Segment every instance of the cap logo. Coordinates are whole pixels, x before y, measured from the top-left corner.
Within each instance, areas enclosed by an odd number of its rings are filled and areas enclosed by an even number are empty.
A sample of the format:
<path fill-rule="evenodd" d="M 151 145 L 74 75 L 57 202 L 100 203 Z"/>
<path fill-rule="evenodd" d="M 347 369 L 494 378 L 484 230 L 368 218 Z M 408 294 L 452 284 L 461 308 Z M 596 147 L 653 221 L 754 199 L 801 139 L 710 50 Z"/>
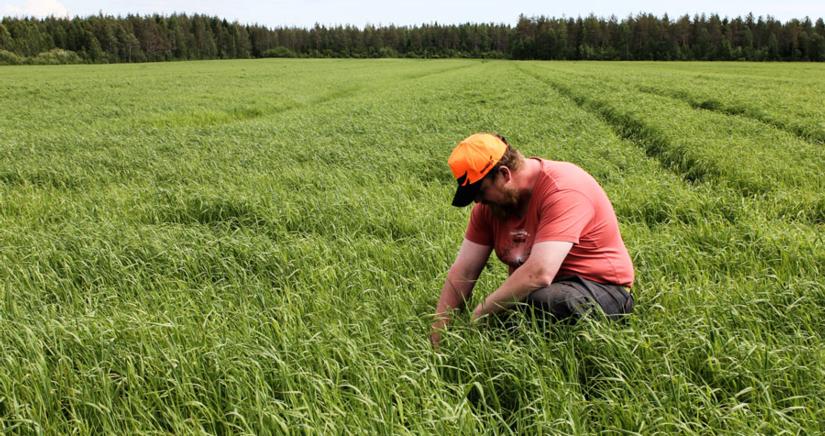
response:
<path fill-rule="evenodd" d="M 491 155 L 488 163 L 478 172 L 483 174 L 493 163 L 493 158 Z"/>

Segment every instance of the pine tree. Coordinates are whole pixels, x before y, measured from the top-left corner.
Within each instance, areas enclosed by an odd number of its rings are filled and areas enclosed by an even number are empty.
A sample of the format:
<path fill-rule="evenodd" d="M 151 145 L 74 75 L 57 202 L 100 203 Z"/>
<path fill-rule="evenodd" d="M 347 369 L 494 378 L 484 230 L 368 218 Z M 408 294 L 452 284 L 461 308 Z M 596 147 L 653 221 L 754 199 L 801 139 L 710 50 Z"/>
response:
<path fill-rule="evenodd" d="M 12 47 L 13 41 L 11 35 L 6 28 L 3 23 L 0 23 L 0 49 L 11 51 L 13 50 L 13 45 Z"/>

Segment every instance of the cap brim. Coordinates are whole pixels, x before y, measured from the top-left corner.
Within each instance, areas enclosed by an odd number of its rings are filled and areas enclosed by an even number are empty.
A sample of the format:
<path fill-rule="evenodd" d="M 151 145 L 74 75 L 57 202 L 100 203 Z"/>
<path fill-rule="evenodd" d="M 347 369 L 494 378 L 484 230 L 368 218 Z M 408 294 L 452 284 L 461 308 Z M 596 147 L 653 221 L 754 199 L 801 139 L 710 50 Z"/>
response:
<path fill-rule="evenodd" d="M 463 186 L 459 186 L 456 192 L 453 200 L 451 205 L 458 207 L 464 207 L 472 203 L 475 199 L 480 189 L 481 185 L 481 180 L 473 184 Z"/>

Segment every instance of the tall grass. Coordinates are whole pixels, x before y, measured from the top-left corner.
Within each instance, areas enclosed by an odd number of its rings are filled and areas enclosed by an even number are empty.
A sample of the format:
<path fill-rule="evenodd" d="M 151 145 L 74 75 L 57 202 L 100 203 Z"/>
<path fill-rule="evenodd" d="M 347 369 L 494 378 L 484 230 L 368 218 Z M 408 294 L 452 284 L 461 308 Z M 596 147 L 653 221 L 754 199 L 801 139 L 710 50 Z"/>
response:
<path fill-rule="evenodd" d="M 593 65 L 458 61 L 324 61 L 266 60 L 106 66 L 24 67 L 0 70 L 0 303 L 0 426 L 13 433 L 284 433 L 289 432 L 472 433 L 707 432 L 817 433 L 825 430 L 823 329 L 825 250 L 821 221 L 784 214 L 781 193 L 815 197 L 818 184 L 798 178 L 806 164 L 821 172 L 820 161 L 795 162 L 800 139 L 745 120 L 700 112 L 684 103 L 631 90 L 618 78 L 598 87 L 591 78 L 557 73 L 559 69 L 592 75 Z M 460 315 L 436 352 L 426 338 L 438 291 L 462 237 L 468 213 L 448 206 L 454 184 L 444 161 L 455 141 L 478 129 L 500 131 L 525 153 L 575 162 L 595 175 L 611 197 L 637 270 L 637 312 L 623 324 L 591 319 L 574 326 L 552 325 L 522 314 L 476 326 Z M 713 177 L 694 179 L 650 148 L 654 138 L 665 148 L 684 143 L 683 154 L 714 169 Z M 707 119 L 730 124 L 738 147 L 761 152 L 760 158 L 723 159 L 724 136 Z M 757 169 L 778 181 L 759 195 L 746 194 L 736 182 Z M 475 300 L 496 288 L 507 272 L 493 259 L 478 285 Z M 628 119 L 657 131 L 659 136 L 629 134 L 619 122 Z M 798 210 L 810 218 L 810 202 Z"/>

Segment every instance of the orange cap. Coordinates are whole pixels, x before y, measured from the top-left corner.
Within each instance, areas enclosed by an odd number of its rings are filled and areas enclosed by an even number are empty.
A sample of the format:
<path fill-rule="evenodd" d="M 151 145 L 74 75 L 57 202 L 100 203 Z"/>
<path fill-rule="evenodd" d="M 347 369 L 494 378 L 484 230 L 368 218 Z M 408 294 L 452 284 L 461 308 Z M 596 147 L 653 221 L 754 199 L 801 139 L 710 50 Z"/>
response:
<path fill-rule="evenodd" d="M 480 187 L 482 179 L 495 167 L 505 153 L 507 146 L 499 137 L 488 133 L 477 133 L 461 141 L 454 149 L 448 160 L 451 170 L 458 183 L 458 188 L 452 203 L 455 207 L 463 207 L 472 203 Z"/>

